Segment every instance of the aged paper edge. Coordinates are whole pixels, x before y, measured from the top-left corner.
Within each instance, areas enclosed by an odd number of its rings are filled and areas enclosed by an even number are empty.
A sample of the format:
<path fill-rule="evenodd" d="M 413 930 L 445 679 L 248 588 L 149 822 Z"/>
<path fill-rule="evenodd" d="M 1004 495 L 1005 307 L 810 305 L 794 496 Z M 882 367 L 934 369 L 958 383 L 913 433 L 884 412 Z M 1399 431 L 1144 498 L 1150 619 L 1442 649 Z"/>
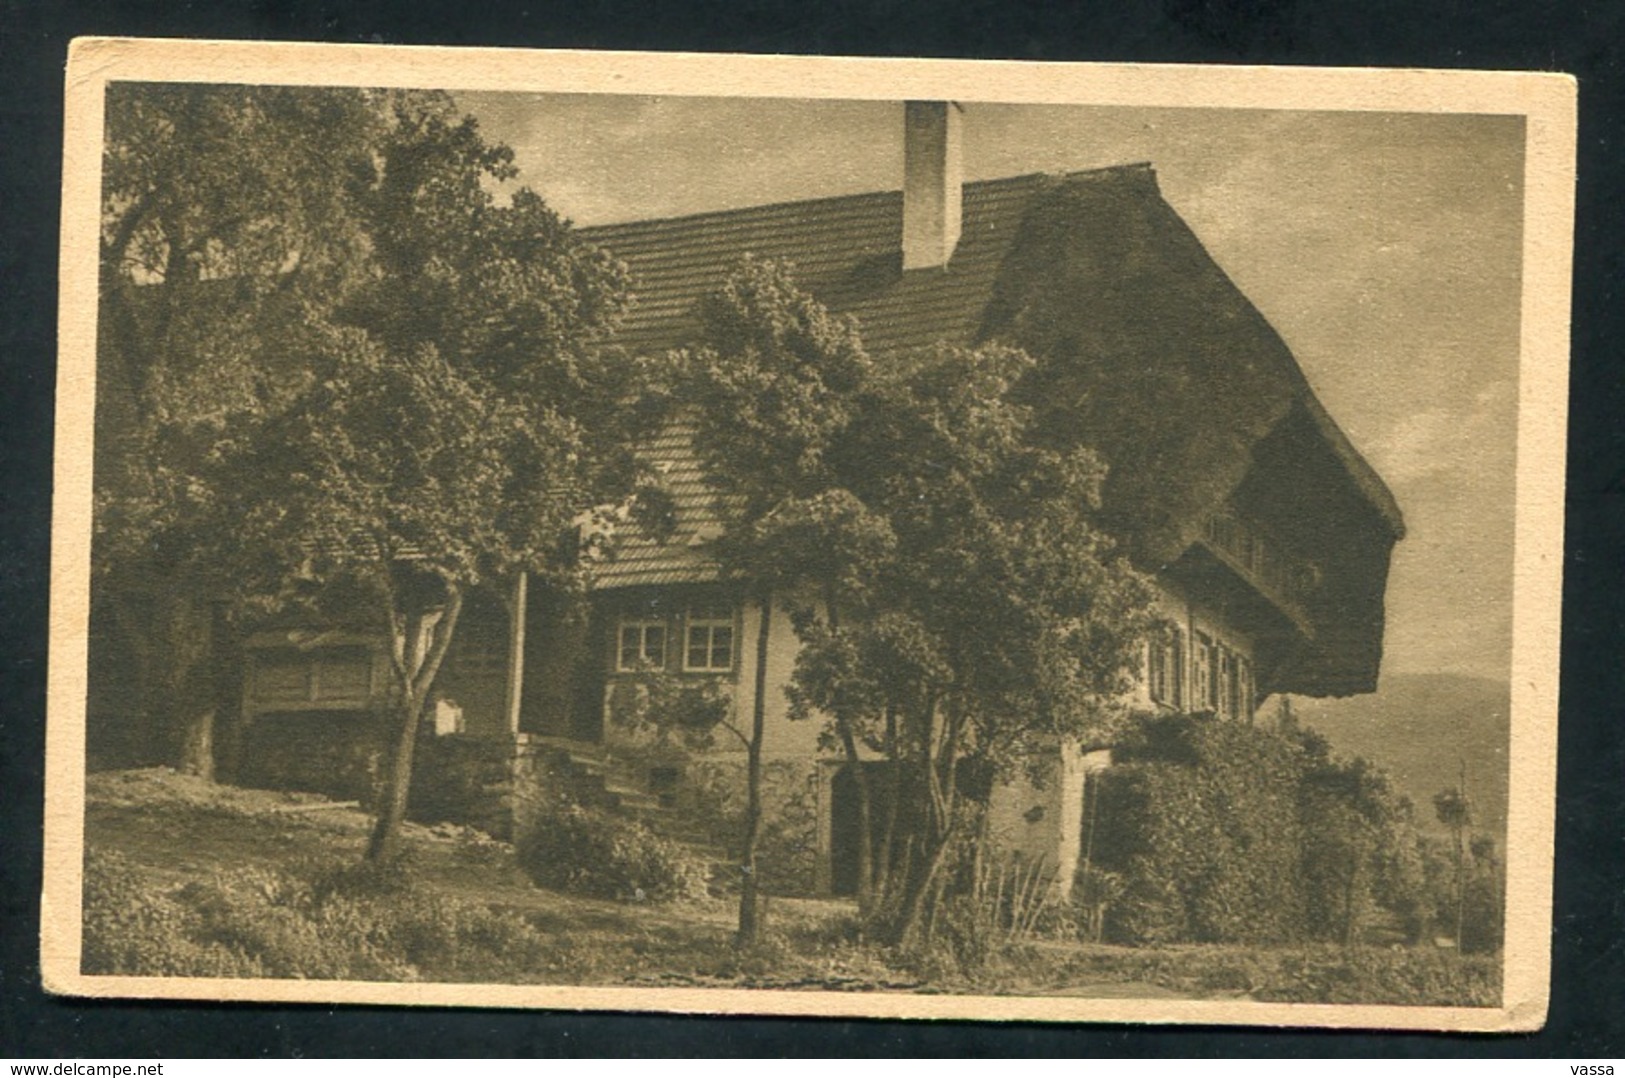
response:
<path fill-rule="evenodd" d="M 894 1018 L 1167 1023 L 1507 1032 L 1541 1028 L 1549 996 L 1564 476 L 1577 87 L 1571 76 L 1543 73 L 1390 69 L 1088 64 L 492 49 L 100 38 L 74 40 L 67 63 L 54 515 L 52 544 L 44 886 L 41 898 L 41 969 L 46 990 L 74 996 Z M 111 80 L 388 86 L 507 91 L 894 100 L 909 98 L 1157 107 L 1277 109 L 1522 115 L 1526 118 L 1525 213 L 1516 495 L 1507 924 L 1501 1008 L 1463 1008 L 805 992 L 740 989 L 619 988 L 87 976 L 80 972 L 87 630 L 103 90 Z"/>

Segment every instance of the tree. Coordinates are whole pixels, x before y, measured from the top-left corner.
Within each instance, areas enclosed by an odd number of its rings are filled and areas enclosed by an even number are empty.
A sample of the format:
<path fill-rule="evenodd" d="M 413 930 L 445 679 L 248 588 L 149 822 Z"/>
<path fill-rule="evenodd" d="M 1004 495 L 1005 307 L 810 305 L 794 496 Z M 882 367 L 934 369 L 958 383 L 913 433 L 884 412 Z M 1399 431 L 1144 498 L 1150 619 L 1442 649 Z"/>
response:
<path fill-rule="evenodd" d="M 1061 742 L 1104 737 L 1122 716 L 1115 701 L 1129 688 L 1150 618 L 1150 588 L 1093 523 L 1105 468 L 1087 450 L 1051 451 L 1029 443 L 1030 413 L 1008 399 L 1033 360 L 1009 348 L 939 349 L 876 363 L 868 357 L 854 322 L 833 317 L 776 265 L 747 262 L 703 308 L 700 346 L 675 358 L 686 374 L 683 397 L 696 419 L 695 445 L 707 475 L 731 512 L 727 533 L 713 545 L 726 574 L 743 584 L 760 611 L 757 682 L 748 748 L 740 940 L 750 942 L 756 933 L 755 836 L 760 826 L 760 758 L 765 702 L 764 661 L 775 596 L 790 604 L 801 648 L 790 692 L 793 716 L 821 715 L 858 779 L 860 894 L 888 901 L 887 932 L 908 939 L 948 884 L 948 863 L 970 815 L 968 789 L 1055 751 Z M 861 745 L 890 763 L 896 777 L 878 850 L 870 836 L 871 795 L 859 766 Z"/>
<path fill-rule="evenodd" d="M 791 691 L 795 714 L 828 716 L 851 762 L 860 741 L 892 763 L 896 777 L 878 850 L 871 849 L 869 825 L 859 825 L 860 889 L 870 883 L 892 901 L 890 932 L 905 939 L 946 884 L 948 858 L 963 827 L 967 786 L 1039 758 L 1065 740 L 1105 735 L 1115 715 L 1113 699 L 1127 689 L 1149 618 L 1149 589 L 1092 523 L 1104 470 L 1092 453 L 1044 451 L 1027 443 L 1028 413 L 1009 402 L 1009 390 L 1033 362 L 1014 349 L 938 349 L 873 365 L 839 410 L 838 434 L 795 458 L 814 461 L 797 504 L 758 516 L 772 526 L 740 531 L 761 564 L 827 583 L 823 617 L 805 613 L 796 623 L 803 645 Z M 763 450 L 733 457 L 735 467 L 749 466 Z M 859 783 L 860 818 L 867 816 L 867 790 Z"/>
<path fill-rule="evenodd" d="M 1458 951 L 1461 945 L 1466 893 L 1466 836 L 1473 822 L 1473 806 L 1466 790 L 1466 765 L 1464 760 L 1461 765 L 1461 781 L 1459 785 L 1438 792 L 1433 799 L 1437 819 L 1451 832 L 1454 876 L 1452 897 L 1455 905 L 1455 938 Z"/>
<path fill-rule="evenodd" d="M 819 547 L 828 530 L 832 478 L 826 462 L 850 421 L 853 404 L 871 369 L 853 321 L 835 317 L 795 285 L 786 267 L 748 260 L 702 305 L 700 345 L 678 356 L 684 399 L 696 416 L 694 443 L 709 482 L 732 507 L 728 531 L 713 547 L 726 575 L 742 583 L 758 610 L 754 692 L 749 734 L 743 736 L 747 753 L 745 818 L 741 860 L 742 880 L 738 942 L 753 945 L 760 933 L 760 886 L 755 855 L 762 822 L 762 746 L 765 729 L 766 678 L 775 596 L 820 576 Z"/>
<path fill-rule="evenodd" d="M 618 426 L 625 374 L 601 349 L 624 300 L 624 272 L 610 258 L 576 241 L 563 221 L 527 190 L 498 206 L 484 182 L 513 176 L 510 151 L 487 143 L 444 94 L 345 95 L 299 90 L 313 116 L 274 133 L 295 145 L 285 155 L 320 157 L 334 132 L 320 118 L 346 102 L 367 116 L 352 129 L 366 141 L 338 152 L 343 189 L 333 196 L 335 228 L 355 239 L 332 252 L 333 276 L 343 287 L 303 299 L 291 320 L 258 302 L 247 309 L 279 326 L 277 334 L 243 340 L 241 369 L 253 391 L 211 423 L 196 404 L 157 412 L 156 426 L 193 431 L 199 451 L 177 471 L 186 500 L 160 499 L 215 580 L 270 604 L 300 603 L 361 614 L 390 642 L 395 720 L 388 779 L 368 857 L 385 860 L 396 853 L 407 801 L 415 738 L 469 588 L 525 570 L 560 578 L 570 574 L 569 525 L 628 475 Z M 307 256 L 298 249 L 267 274 L 275 289 L 300 272 Z M 211 88 L 192 88 L 212 108 Z M 229 116 L 246 107 L 239 102 L 221 107 Z M 236 287 L 229 262 L 221 280 Z"/>
<path fill-rule="evenodd" d="M 1485 834 L 1477 834 L 1470 839 L 1471 873 L 1466 887 L 1461 944 L 1465 952 L 1492 952 L 1501 948 L 1504 942 L 1504 865 L 1498 854 L 1496 838 Z"/>
<path fill-rule="evenodd" d="M 1410 802 L 1394 792 L 1386 774 L 1363 758 L 1334 758 L 1329 741 L 1311 729 L 1300 729 L 1291 734 L 1302 748 L 1305 762 L 1301 793 L 1305 845 L 1303 870 L 1310 932 L 1323 938 L 1339 938 L 1346 947 L 1355 944 L 1371 911 L 1379 906 L 1405 917 L 1414 936 L 1425 919 L 1420 912 L 1423 901 L 1422 868 Z"/>
<path fill-rule="evenodd" d="M 945 896 L 955 848 L 971 844 L 989 783 L 1025 768 L 1041 779 L 1043 764 L 1065 745 L 1108 741 L 1127 716 L 1119 701 L 1133 683 L 1141 647 L 1152 627 L 1150 583 L 1130 566 L 1095 522 L 1106 468 L 1088 449 L 1050 450 L 1032 444 L 1030 411 L 1012 402 L 1012 391 L 1034 364 L 1019 350 L 990 345 L 975 349 L 941 348 L 889 362 L 843 450 L 840 468 L 859 497 L 888 524 L 898 541 L 884 564 L 873 568 L 873 610 L 855 628 L 856 676 L 886 686 L 882 743 L 897 772 L 907 836 L 900 861 L 880 867 L 891 876 L 889 933 L 905 943 L 921 929 L 922 915 Z M 808 675 L 824 653 L 811 651 Z"/>
<path fill-rule="evenodd" d="M 107 91 L 102 210 L 93 571 L 96 582 L 91 661 L 104 674 L 109 653 L 122 647 L 135 655 L 129 721 L 141 731 L 129 740 L 161 744 L 160 757 L 205 776 L 212 772 L 211 735 L 216 693 L 209 656 L 231 631 L 222 575 L 196 555 L 198 510 L 208 499 L 206 476 L 214 446 L 240 415 L 277 405 L 303 378 L 289 335 L 332 308 L 358 279 L 363 238 L 352 217 L 351 194 L 385 128 L 380 95 L 359 91 L 115 83 Z"/>

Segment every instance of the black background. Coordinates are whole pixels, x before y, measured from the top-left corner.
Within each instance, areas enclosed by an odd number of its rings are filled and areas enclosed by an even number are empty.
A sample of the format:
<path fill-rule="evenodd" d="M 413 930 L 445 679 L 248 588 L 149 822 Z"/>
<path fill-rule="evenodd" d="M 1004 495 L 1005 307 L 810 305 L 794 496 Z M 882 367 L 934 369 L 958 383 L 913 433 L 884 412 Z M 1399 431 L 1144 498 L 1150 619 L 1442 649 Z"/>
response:
<path fill-rule="evenodd" d="M 334 0 L 240 3 L 0 0 L 0 537 L 0 928 L 0 1056 L 63 1056 L 904 1055 L 1508 1055 L 1593 1058 L 1625 1055 L 1625 803 L 1625 742 L 1620 729 L 1625 637 L 1625 364 L 1621 360 L 1625 198 L 1625 0 L 1575 4 L 1382 0 L 1333 5 L 1296 0 L 1127 0 L 1096 6 L 1020 0 L 766 0 L 509 2 Z M 1579 166 L 1570 430 L 1553 987 L 1549 1024 L 1541 1034 L 1497 1037 L 764 1019 L 81 1001 L 48 998 L 38 989 L 38 898 L 41 872 L 42 778 L 63 66 L 70 37 L 89 34 L 435 44 L 1073 60 L 1364 65 L 1569 71 L 1580 78 Z"/>

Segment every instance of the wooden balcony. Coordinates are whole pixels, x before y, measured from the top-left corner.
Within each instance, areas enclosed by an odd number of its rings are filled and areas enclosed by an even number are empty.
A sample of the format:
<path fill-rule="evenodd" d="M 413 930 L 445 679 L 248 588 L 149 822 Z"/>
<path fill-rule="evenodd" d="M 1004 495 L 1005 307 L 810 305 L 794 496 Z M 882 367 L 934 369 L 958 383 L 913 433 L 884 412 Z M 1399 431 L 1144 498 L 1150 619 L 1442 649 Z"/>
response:
<path fill-rule="evenodd" d="M 1307 614 L 1308 604 L 1320 582 L 1320 571 L 1313 563 L 1288 553 L 1263 527 L 1234 513 L 1220 513 L 1208 519 L 1201 542 L 1215 557 L 1267 599 L 1307 634 L 1311 635 L 1311 622 Z"/>

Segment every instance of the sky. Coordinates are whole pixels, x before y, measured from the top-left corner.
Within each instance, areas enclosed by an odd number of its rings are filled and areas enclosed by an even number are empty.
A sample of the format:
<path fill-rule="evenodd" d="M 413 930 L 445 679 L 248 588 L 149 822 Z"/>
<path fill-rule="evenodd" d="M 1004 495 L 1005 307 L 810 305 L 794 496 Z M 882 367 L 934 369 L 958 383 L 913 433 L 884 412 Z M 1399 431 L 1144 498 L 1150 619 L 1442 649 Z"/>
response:
<path fill-rule="evenodd" d="M 988 104 L 962 103 L 966 180 L 1147 162 L 1155 167 L 1163 195 L 1289 345 L 1328 411 L 1392 487 L 1410 532 L 1396 548 L 1388 587 L 1384 671 L 1509 677 L 1524 124 L 1518 117 Z M 892 102 L 466 93 L 456 96 L 490 137 L 514 147 L 519 179 L 582 226 L 901 187 L 902 104 Z"/>

